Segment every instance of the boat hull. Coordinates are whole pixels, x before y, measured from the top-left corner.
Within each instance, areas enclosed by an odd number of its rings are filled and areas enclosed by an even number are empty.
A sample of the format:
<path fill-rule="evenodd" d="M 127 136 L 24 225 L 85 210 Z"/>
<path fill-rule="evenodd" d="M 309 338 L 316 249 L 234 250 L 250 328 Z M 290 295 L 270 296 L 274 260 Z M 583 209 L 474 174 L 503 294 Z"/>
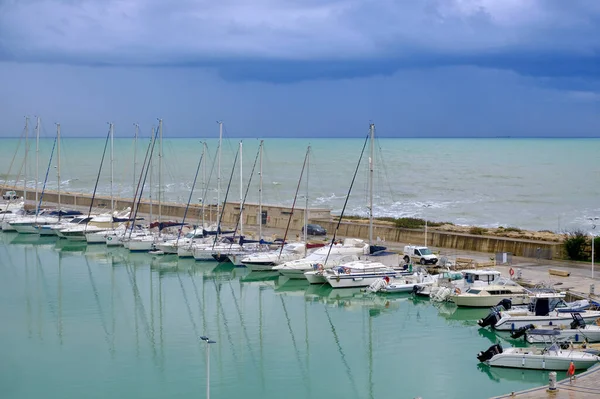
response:
<path fill-rule="evenodd" d="M 569 327 L 573 319 L 570 313 L 561 313 L 555 312 L 551 315 L 547 316 L 511 316 L 503 315 L 497 323 L 492 327 L 496 330 L 503 331 L 512 331 L 530 324 L 538 325 L 543 324 L 543 325 L 562 326 Z M 588 311 L 580 313 L 586 324 L 592 324 L 600 315 L 600 311 Z"/>
<path fill-rule="evenodd" d="M 600 327 L 596 326 L 591 326 L 581 329 L 555 329 L 560 333 L 554 336 L 555 339 L 560 342 L 569 342 L 578 343 L 586 341 L 592 343 L 600 342 Z M 530 343 L 545 343 L 545 336 L 526 334 L 526 340 Z"/>
<path fill-rule="evenodd" d="M 489 308 L 495 306 L 504 299 L 510 299 L 513 305 L 521 305 L 529 303 L 529 297 L 527 294 L 510 296 L 502 295 L 487 295 L 483 296 L 475 295 L 452 295 L 449 299 L 459 307 L 478 307 Z"/>
<path fill-rule="evenodd" d="M 304 275 L 310 284 L 323 284 L 327 283 L 327 279 L 321 272 L 317 272 L 311 271 L 309 272 L 305 272 Z"/>
<path fill-rule="evenodd" d="M 599 359 L 598 357 L 587 353 L 575 353 L 571 351 L 560 351 L 555 355 L 530 354 L 512 353 L 501 353 L 496 355 L 485 363 L 493 367 L 500 367 L 541 370 L 551 370 L 564 371 L 568 370 L 572 361 L 576 370 L 586 369 L 597 363 Z"/>
<path fill-rule="evenodd" d="M 355 274 L 349 274 L 327 275 L 327 282 L 334 288 L 346 288 L 367 287 L 376 281 L 381 279 L 385 276 L 392 278 L 396 276 L 396 273 L 390 272 L 391 273 Z"/>

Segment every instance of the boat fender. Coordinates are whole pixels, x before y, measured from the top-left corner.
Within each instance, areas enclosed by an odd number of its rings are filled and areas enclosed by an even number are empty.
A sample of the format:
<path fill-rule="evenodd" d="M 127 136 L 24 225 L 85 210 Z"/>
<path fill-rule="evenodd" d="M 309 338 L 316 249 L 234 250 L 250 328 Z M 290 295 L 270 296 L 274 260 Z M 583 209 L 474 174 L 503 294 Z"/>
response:
<path fill-rule="evenodd" d="M 460 288 L 456 287 L 454 291 L 456 295 L 460 295 L 461 293 L 461 292 Z"/>
<path fill-rule="evenodd" d="M 511 267 L 509 271 L 509 273 L 511 277 L 511 279 L 514 275 L 514 271 L 512 267 Z"/>

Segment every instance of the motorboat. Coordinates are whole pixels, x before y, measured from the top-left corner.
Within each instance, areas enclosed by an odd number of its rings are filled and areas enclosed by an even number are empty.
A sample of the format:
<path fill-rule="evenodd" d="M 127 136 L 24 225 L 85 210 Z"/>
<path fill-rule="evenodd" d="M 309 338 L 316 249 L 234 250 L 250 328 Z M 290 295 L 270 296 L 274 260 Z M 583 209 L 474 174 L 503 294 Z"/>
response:
<path fill-rule="evenodd" d="M 458 287 L 455 288 L 455 292 L 450 296 L 449 300 L 453 302 L 460 307 L 490 307 L 494 306 L 503 299 L 509 299 L 513 305 L 528 304 L 530 297 L 530 292 L 525 288 L 521 286 L 514 281 L 504 277 L 498 277 L 490 285 L 474 285 L 467 288 L 464 292 Z"/>
<path fill-rule="evenodd" d="M 573 319 L 571 313 L 575 313 L 569 305 L 564 301 L 565 293 L 541 292 L 530 294 L 530 302 L 526 308 L 519 308 L 511 309 L 511 305 L 510 300 L 505 300 L 500 304 L 491 308 L 490 313 L 485 318 L 478 320 L 479 326 L 484 327 L 489 326 L 495 330 L 504 331 L 514 331 L 520 328 L 531 324 L 538 325 L 548 325 L 568 327 Z M 586 323 L 594 323 L 596 319 L 600 317 L 600 311 L 594 310 L 584 310 L 579 312 Z M 565 309 L 569 310 L 561 311 Z"/>
<path fill-rule="evenodd" d="M 493 367 L 502 367 L 526 369 L 567 371 L 572 362 L 576 370 L 584 370 L 596 364 L 600 359 L 597 355 L 578 350 L 570 349 L 564 349 L 554 341 L 551 345 L 543 347 L 512 347 L 504 349 L 500 344 L 495 344 L 486 350 L 478 353 L 477 357 L 479 361 Z M 555 336 L 559 334 L 558 332 L 546 331 L 541 330 L 537 334 L 547 336 Z"/>
<path fill-rule="evenodd" d="M 399 275 L 399 272 L 379 262 L 361 261 L 352 261 L 331 269 L 327 269 L 323 271 L 323 275 L 326 281 L 334 288 L 367 287 L 376 281 L 381 279 L 386 276 L 391 279 Z"/>
<path fill-rule="evenodd" d="M 203 229 L 197 228 L 188 232 L 184 235 L 175 239 L 159 243 L 156 244 L 156 248 L 162 251 L 167 254 L 177 254 L 179 246 L 184 246 L 189 245 L 196 240 L 200 239 L 205 237 Z"/>
<path fill-rule="evenodd" d="M 286 262 L 303 258 L 305 256 L 306 248 L 306 244 L 303 242 L 291 242 L 283 245 L 283 248 L 280 248 L 266 252 L 262 252 L 251 254 L 246 257 L 241 259 L 241 261 L 250 271 L 258 271 L 271 270 L 275 266 Z"/>
<path fill-rule="evenodd" d="M 568 327 L 552 325 L 544 325 L 536 326 L 532 324 L 521 328 L 512 333 L 511 337 L 515 339 L 522 337 L 529 343 L 544 343 L 544 335 L 529 332 L 531 331 L 543 330 L 548 331 L 556 331 L 555 338 L 557 342 L 582 343 L 580 342 L 593 343 L 600 342 L 600 318 L 596 320 L 594 324 L 587 324 L 580 313 L 571 313 L 573 319 Z"/>
<path fill-rule="evenodd" d="M 470 270 L 453 271 L 447 270 L 439 273 L 434 284 L 430 285 L 417 285 L 413 292 L 419 296 L 428 296 L 432 300 L 438 302 L 446 301 L 459 290 L 464 293 L 470 287 L 484 286 L 489 285 L 501 275 L 499 271 L 487 269 L 475 270 Z"/>
<path fill-rule="evenodd" d="M 36 225 L 35 227 L 37 230 L 38 234 L 43 235 L 55 236 L 58 235 L 58 231 L 66 228 L 73 227 L 79 225 L 85 225 L 93 218 L 91 217 L 79 216 L 81 217 L 73 217 L 64 219 L 58 223 L 54 224 L 44 224 Z"/>
<path fill-rule="evenodd" d="M 278 270 L 283 276 L 294 279 L 306 279 L 304 273 L 311 270 L 331 268 L 345 262 L 358 260 L 358 256 L 368 254 L 369 252 L 369 245 L 362 240 L 349 238 L 340 243 L 324 246 L 317 249 L 306 257 L 289 261 L 273 267 L 273 270 Z"/>
<path fill-rule="evenodd" d="M 368 290 L 373 292 L 396 293 L 411 293 L 417 285 L 425 286 L 434 284 L 436 280 L 437 276 L 429 275 L 425 272 L 419 271 L 411 275 L 407 275 L 397 276 L 396 278 L 392 278 L 385 276 L 381 279 L 376 281 L 369 286 Z"/>

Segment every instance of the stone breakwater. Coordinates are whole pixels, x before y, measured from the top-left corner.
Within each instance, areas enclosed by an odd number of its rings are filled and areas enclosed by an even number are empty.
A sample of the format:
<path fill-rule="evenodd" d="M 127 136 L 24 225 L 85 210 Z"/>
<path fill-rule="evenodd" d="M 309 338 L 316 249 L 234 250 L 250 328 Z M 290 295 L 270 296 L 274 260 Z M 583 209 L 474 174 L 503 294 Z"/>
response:
<path fill-rule="evenodd" d="M 377 221 L 374 225 L 374 236 L 381 241 L 406 244 L 423 244 L 426 240 L 429 246 L 436 248 L 492 253 L 509 252 L 516 256 L 549 259 L 564 259 L 564 253 L 560 235 L 548 232 L 529 232 L 515 228 L 478 230 L 478 234 L 470 234 L 470 227 L 447 225 L 427 229 L 427 241 L 424 229 L 414 229 L 398 228 L 390 223 Z M 304 209 L 300 208 L 293 210 L 289 207 L 274 205 L 263 205 L 261 215 L 258 204 L 244 204 L 243 225 L 255 230 L 261 218 L 263 227 L 279 235 L 283 234 L 279 230 L 290 228 L 289 236 L 299 234 L 304 224 Z M 111 198 L 106 196 L 95 196 L 92 204 L 92 194 L 60 192 L 60 205 L 66 207 L 73 206 L 79 209 L 92 206 L 95 210 L 111 210 Z M 369 235 L 368 221 L 362 220 L 343 221 L 339 224 L 338 237 L 354 237 L 368 239 Z M 202 219 L 202 211 L 204 208 L 204 220 L 217 222 L 217 204 L 203 205 L 196 203 L 190 204 L 186 217 L 191 224 Z M 308 212 L 308 221 L 321 224 L 330 234 L 336 229 L 338 222 L 328 209 L 311 208 Z M 163 203 L 160 207 L 160 212 L 164 218 L 182 220 L 186 211 L 186 204 L 174 203 Z M 240 212 L 240 202 L 227 202 L 225 206 L 221 222 L 225 225 L 232 227 L 237 224 Z M 138 214 L 158 216 L 159 205 L 144 198 L 140 203 Z M 58 202 L 58 192 L 46 190 L 43 195 L 43 207 L 55 207 Z M 114 210 L 120 210 L 133 206 L 133 200 L 129 198 L 114 198 Z M 35 207 L 35 191 L 27 191 L 26 208 Z M 2 193 L 15 188 L 6 186 L 0 186 Z M 23 196 L 23 189 L 15 189 L 17 195 Z"/>

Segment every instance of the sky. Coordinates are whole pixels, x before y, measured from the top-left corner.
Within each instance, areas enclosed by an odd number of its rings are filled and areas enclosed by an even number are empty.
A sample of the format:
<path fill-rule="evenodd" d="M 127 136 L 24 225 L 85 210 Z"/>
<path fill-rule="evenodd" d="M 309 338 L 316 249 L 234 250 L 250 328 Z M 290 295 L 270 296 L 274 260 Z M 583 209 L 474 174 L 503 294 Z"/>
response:
<path fill-rule="evenodd" d="M 212 0 L 0 0 L 0 137 L 20 136 L 26 116 L 41 116 L 44 131 L 53 131 L 55 122 L 60 122 L 63 136 L 104 136 L 109 121 L 114 122 L 116 136 L 131 137 L 136 122 L 148 133 L 159 117 L 164 121 L 165 133 L 173 137 L 192 137 L 218 134 L 217 120 L 223 120 L 228 135 L 235 137 L 363 137 L 371 121 L 376 124 L 379 137 L 600 137 L 600 0 Z"/>

